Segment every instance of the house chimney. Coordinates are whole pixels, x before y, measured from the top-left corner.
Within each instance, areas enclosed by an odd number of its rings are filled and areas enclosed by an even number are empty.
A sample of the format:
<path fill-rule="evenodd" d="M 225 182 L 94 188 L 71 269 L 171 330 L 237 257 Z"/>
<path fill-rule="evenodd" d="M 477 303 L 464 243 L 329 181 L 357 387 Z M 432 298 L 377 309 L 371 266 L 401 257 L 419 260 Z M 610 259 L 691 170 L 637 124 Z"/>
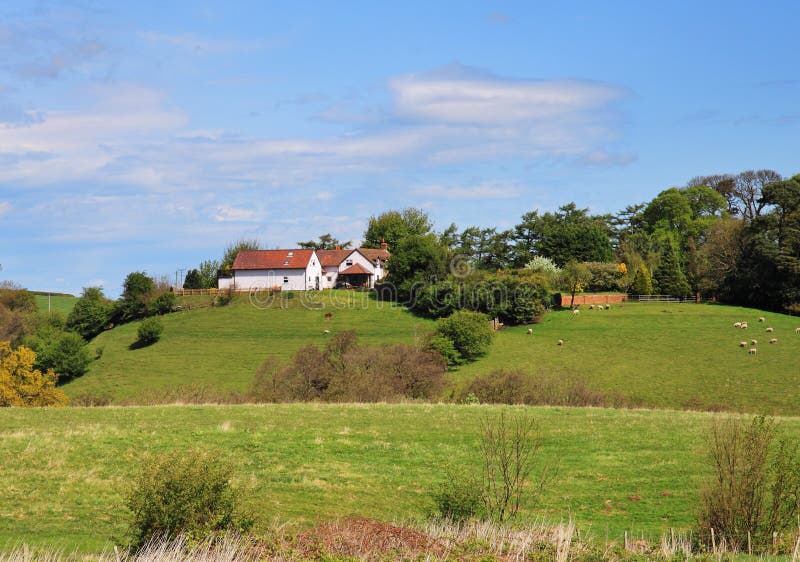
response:
<path fill-rule="evenodd" d="M 388 248 L 388 244 L 384 241 L 386 240 L 382 239 L 381 242 L 380 248 L 383 250 L 387 250 Z"/>
<path fill-rule="evenodd" d="M 341 250 L 341 246 L 340 245 L 336 245 L 335 248 L 335 250 Z"/>

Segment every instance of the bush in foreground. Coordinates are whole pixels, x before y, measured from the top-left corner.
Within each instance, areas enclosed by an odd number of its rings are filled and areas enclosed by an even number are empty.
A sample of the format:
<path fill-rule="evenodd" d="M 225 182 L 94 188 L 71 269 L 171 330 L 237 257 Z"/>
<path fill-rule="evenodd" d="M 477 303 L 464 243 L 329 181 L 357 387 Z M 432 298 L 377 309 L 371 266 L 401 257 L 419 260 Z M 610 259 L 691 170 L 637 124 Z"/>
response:
<path fill-rule="evenodd" d="M 9 342 L 0 342 L 0 407 L 53 406 L 61 406 L 67 404 L 67 398 L 64 393 L 55 387 L 57 375 L 51 370 L 43 373 L 34 367 L 36 360 L 36 354 L 31 350 L 23 346 L 15 350 L 11 349 Z"/>
<path fill-rule="evenodd" d="M 216 460 L 208 452 L 188 451 L 164 454 L 147 459 L 125 498 L 125 505 L 131 512 L 130 529 L 133 547 L 140 547 L 155 538 L 172 537 L 182 534 L 195 541 L 203 539 L 214 533 L 229 531 L 247 531 L 253 522 L 239 514 L 237 493 L 230 485 L 231 469 Z"/>
<path fill-rule="evenodd" d="M 493 337 L 493 332 L 488 318 L 485 314 L 466 311 L 458 311 L 447 317 L 437 321 L 436 334 L 452 341 L 453 346 L 458 353 L 457 364 L 473 361 L 488 351 Z"/>

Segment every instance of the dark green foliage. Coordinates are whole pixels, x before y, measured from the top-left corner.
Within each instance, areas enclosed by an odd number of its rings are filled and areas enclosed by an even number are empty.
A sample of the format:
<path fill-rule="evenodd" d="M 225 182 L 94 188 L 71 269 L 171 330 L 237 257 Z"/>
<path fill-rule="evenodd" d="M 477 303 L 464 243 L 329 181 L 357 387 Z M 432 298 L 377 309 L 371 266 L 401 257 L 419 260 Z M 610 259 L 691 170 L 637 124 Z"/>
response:
<path fill-rule="evenodd" d="M 167 291 L 150 300 L 147 306 L 148 315 L 162 315 L 171 312 L 176 306 L 176 298 L 173 292 Z"/>
<path fill-rule="evenodd" d="M 439 334 L 434 333 L 429 338 L 427 344 L 427 349 L 441 356 L 448 366 L 454 366 L 460 364 L 461 360 L 461 355 L 456 349 L 453 341 L 449 338 Z"/>
<path fill-rule="evenodd" d="M 90 340 L 100 333 L 109 322 L 113 312 L 113 303 L 104 296 L 102 289 L 95 287 L 86 287 L 67 317 L 66 326 L 80 334 L 85 339 Z"/>
<path fill-rule="evenodd" d="M 586 287 L 586 292 L 600 292 L 619 291 L 621 287 L 622 274 L 619 269 L 619 265 L 614 262 L 588 262 L 584 264 L 589 270 L 591 274 L 591 278 Z"/>
<path fill-rule="evenodd" d="M 119 300 L 115 303 L 113 315 L 113 319 L 115 323 L 122 323 L 131 321 L 146 316 L 148 312 L 147 305 L 150 296 L 155 290 L 155 284 L 152 278 L 143 272 L 132 272 L 126 278 L 123 284 L 123 292 Z"/>
<path fill-rule="evenodd" d="M 201 279 L 201 289 L 217 288 L 217 275 L 220 268 L 220 263 L 216 260 L 207 260 L 200 263 L 199 267 L 199 271 Z"/>
<path fill-rule="evenodd" d="M 795 529 L 800 512 L 800 457 L 797 444 L 780 437 L 776 444 L 777 428 L 771 419 L 760 416 L 748 423 L 738 417 L 714 422 L 708 444 L 712 475 L 701 495 L 701 507 L 698 519 L 698 536 L 707 545 L 711 545 L 711 529 L 715 531 L 717 543 L 723 539 L 734 549 L 746 550 L 749 542 L 756 552 L 767 553 L 771 547 L 773 534 Z"/>
<path fill-rule="evenodd" d="M 216 459 L 216 455 L 198 451 L 180 451 L 160 455 L 146 459 L 132 486 L 125 495 L 125 504 L 130 512 L 131 547 L 140 547 L 151 538 L 172 537 L 178 534 L 184 534 L 192 540 L 200 540 L 214 533 L 229 531 L 246 531 L 253 523 L 239 514 L 237 493 L 230 485 L 232 469 Z"/>
<path fill-rule="evenodd" d="M 58 376 L 58 382 L 63 383 L 85 374 L 92 359 L 85 341 L 79 334 L 72 332 L 64 332 L 49 341 L 45 342 L 37 352 L 36 367 L 43 371 L 53 369 Z"/>
<path fill-rule="evenodd" d="M 408 299 L 413 302 L 417 291 L 426 285 L 444 280 L 447 275 L 449 256 L 447 248 L 441 244 L 437 236 L 432 234 L 422 235 L 413 234 L 406 236 L 399 241 L 393 251 L 389 271 L 389 279 L 394 283 L 398 290 L 401 298 Z"/>
<path fill-rule="evenodd" d="M 457 311 L 448 317 L 437 320 L 437 334 L 452 341 L 455 349 L 459 353 L 458 363 L 471 362 L 487 352 L 492 341 L 493 331 L 486 314 L 467 311 Z"/>
<path fill-rule="evenodd" d="M 506 296 L 505 304 L 498 310 L 497 317 L 505 324 L 511 325 L 526 324 L 531 322 L 537 317 L 544 313 L 545 309 L 544 303 L 549 299 L 549 292 L 543 283 L 539 283 L 529 280 L 509 276 L 501 278 Z"/>
<path fill-rule="evenodd" d="M 146 346 L 157 342 L 160 338 L 163 331 L 163 325 L 157 317 L 150 317 L 142 321 L 137 330 L 137 344 L 140 346 Z"/>
<path fill-rule="evenodd" d="M 203 288 L 203 280 L 200 271 L 197 269 L 192 269 L 187 272 L 183 285 L 183 289 L 199 289 Z"/>
<path fill-rule="evenodd" d="M 691 293 L 691 289 L 681 268 L 677 251 L 671 239 L 668 239 L 661 256 L 661 262 L 654 272 L 653 279 L 654 283 L 659 294 L 669 295 L 674 297 L 685 298 Z"/>
<path fill-rule="evenodd" d="M 650 273 L 643 261 L 639 266 L 637 270 L 632 283 L 629 289 L 629 293 L 636 295 L 648 295 L 653 294 L 653 287 Z"/>
<path fill-rule="evenodd" d="M 337 239 L 329 233 L 325 233 L 319 237 L 318 241 L 311 240 L 297 243 L 298 247 L 307 249 L 324 250 L 332 250 L 338 248 L 345 249 L 350 248 L 351 244 L 350 240 L 342 242 Z"/>

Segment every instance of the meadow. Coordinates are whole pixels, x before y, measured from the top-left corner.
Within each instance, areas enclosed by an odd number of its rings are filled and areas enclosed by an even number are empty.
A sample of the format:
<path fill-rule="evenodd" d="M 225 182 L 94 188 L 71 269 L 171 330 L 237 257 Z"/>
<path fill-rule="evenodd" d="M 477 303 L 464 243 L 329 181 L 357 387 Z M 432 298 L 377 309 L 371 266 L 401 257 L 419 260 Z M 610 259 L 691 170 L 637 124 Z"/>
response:
<path fill-rule="evenodd" d="M 548 312 L 528 335 L 528 326 L 509 327 L 498 331 L 488 354 L 474 363 L 453 370 L 442 400 L 458 399 L 461 389 L 475 377 L 501 369 L 518 370 L 530 376 L 582 381 L 591 389 L 628 397 L 632 403 L 647 407 L 704 410 L 728 409 L 742 412 L 799 415 L 800 407 L 800 335 L 794 333 L 800 318 L 731 306 L 666 303 L 624 303 L 603 311 L 583 309 L 575 318 L 569 310 Z M 373 301 L 361 293 L 331 291 L 313 296 L 320 308 L 304 307 L 298 294 L 288 300 L 254 304 L 245 296 L 239 296 L 227 307 L 208 307 L 209 297 L 190 297 L 181 301 L 184 306 L 203 306 L 163 316 L 164 332 L 161 341 L 147 348 L 129 349 L 136 338 L 137 323 L 119 326 L 98 336 L 90 345 L 102 356 L 90 366 L 88 374 L 62 387 L 69 396 L 102 395 L 116 402 L 151 402 L 153 395 L 165 389 L 191 386 L 240 391 L 246 389 L 259 365 L 270 356 L 286 363 L 296 351 L 307 344 L 324 345 L 333 332 L 355 330 L 363 342 L 373 344 L 421 342 L 434 326 L 432 321 L 414 316 L 403 308 Z M 759 340 L 755 357 L 739 346 L 739 341 Z M 749 330 L 733 329 L 734 322 L 749 321 Z M 776 345 L 767 344 L 772 336 L 779 338 Z M 765 333 L 766 326 L 775 328 L 772 334 Z M 756 322 L 761 315 L 767 319 L 763 324 Z"/>
<path fill-rule="evenodd" d="M 703 437 L 714 414 L 665 411 L 436 405 L 344 405 L 294 404 L 254 406 L 181 406 L 0 410 L 0 549 L 21 543 L 54 547 L 67 551 L 99 552 L 112 541 L 124 542 L 126 528 L 122 498 L 132 475 L 148 455 L 171 450 L 208 449 L 235 467 L 234 480 L 256 522 L 256 532 L 280 521 L 295 529 L 339 516 L 358 515 L 389 521 L 425 520 L 432 510 L 431 490 L 443 480 L 446 464 L 478 469 L 477 434 L 482 416 L 522 409 L 538 421 L 543 442 L 542 460 L 557 465 L 557 477 L 538 505 L 526 504 L 518 522 L 545 521 L 556 523 L 572 518 L 583 532 L 601 541 L 621 539 L 623 532 L 656 540 L 661 532 L 687 530 L 692 524 L 700 486 L 708 472 Z M 800 419 L 782 419 L 782 428 L 800 438 Z"/>
<path fill-rule="evenodd" d="M 66 317 L 69 313 L 77 300 L 75 296 L 60 294 L 49 295 L 45 293 L 37 292 L 34 295 L 39 310 L 46 312 L 49 310 L 56 312 L 58 312 Z"/>

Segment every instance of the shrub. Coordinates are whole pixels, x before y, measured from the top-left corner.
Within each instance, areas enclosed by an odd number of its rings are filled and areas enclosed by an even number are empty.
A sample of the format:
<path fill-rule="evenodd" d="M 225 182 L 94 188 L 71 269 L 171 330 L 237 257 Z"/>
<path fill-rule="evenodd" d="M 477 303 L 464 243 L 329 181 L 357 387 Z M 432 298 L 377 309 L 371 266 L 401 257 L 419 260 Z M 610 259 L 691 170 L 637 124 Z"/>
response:
<path fill-rule="evenodd" d="M 168 291 L 162 293 L 151 300 L 149 302 L 147 306 L 148 313 L 152 315 L 162 315 L 170 312 L 176 307 L 176 298 L 173 292 Z"/>
<path fill-rule="evenodd" d="M 479 480 L 469 473 L 449 468 L 446 472 L 446 479 L 433 491 L 432 496 L 435 507 L 435 513 L 437 517 L 455 522 L 463 522 L 478 515 L 483 505 L 483 499 Z"/>
<path fill-rule="evenodd" d="M 715 532 L 717 541 L 725 540 L 729 547 L 740 550 L 751 547 L 764 552 L 770 547 L 773 535 L 796 527 L 800 511 L 800 457 L 797 444 L 782 438 L 775 444 L 777 433 L 775 422 L 761 415 L 748 423 L 735 417 L 713 423 L 709 441 L 709 459 L 713 473 L 701 495 L 701 504 L 698 518 L 699 536 L 707 545 L 711 543 L 711 530 Z"/>
<path fill-rule="evenodd" d="M 180 533 L 194 540 L 200 540 L 215 532 L 247 530 L 253 523 L 238 513 L 238 500 L 236 492 L 230 485 L 231 469 L 206 452 L 189 451 L 164 454 L 147 459 L 125 496 L 125 505 L 130 511 L 130 531 L 133 546 L 138 548 L 154 537 L 172 537 Z"/>
<path fill-rule="evenodd" d="M 586 262 L 585 264 L 591 273 L 592 276 L 586 287 L 586 291 L 593 292 L 616 291 L 621 289 L 624 273 L 619 264 L 615 263 L 599 262 Z"/>
<path fill-rule="evenodd" d="M 639 266 L 634 277 L 633 281 L 628 290 L 629 294 L 640 295 L 649 295 L 653 293 L 653 287 L 650 273 L 646 265 L 642 262 Z"/>
<path fill-rule="evenodd" d="M 466 311 L 458 311 L 446 318 L 438 320 L 436 329 L 438 334 L 451 340 L 460 357 L 460 362 L 468 362 L 476 359 L 487 352 L 492 341 L 493 331 L 485 314 Z"/>
<path fill-rule="evenodd" d="M 53 371 L 42 372 L 34 367 L 36 355 L 33 351 L 23 346 L 15 350 L 11 349 L 9 342 L 0 342 L 0 407 L 51 406 L 61 406 L 67 404 L 67 398 L 64 393 L 55 387 L 57 376 Z"/>
<path fill-rule="evenodd" d="M 57 374 L 59 382 L 65 382 L 81 376 L 85 374 L 92 359 L 85 341 L 79 334 L 72 332 L 66 332 L 45 344 L 38 353 L 36 366 L 43 370 L 52 370 Z"/>
<path fill-rule="evenodd" d="M 429 351 L 439 354 L 448 366 L 454 366 L 460 364 L 462 361 L 461 355 L 456 349 L 452 340 L 443 335 L 434 333 L 428 339 L 426 347 Z"/>
<path fill-rule="evenodd" d="M 150 317 L 142 321 L 138 328 L 137 333 L 138 338 L 137 343 L 138 345 L 143 346 L 151 345 L 159 340 L 163 331 L 163 326 L 160 320 L 155 317 Z"/>

